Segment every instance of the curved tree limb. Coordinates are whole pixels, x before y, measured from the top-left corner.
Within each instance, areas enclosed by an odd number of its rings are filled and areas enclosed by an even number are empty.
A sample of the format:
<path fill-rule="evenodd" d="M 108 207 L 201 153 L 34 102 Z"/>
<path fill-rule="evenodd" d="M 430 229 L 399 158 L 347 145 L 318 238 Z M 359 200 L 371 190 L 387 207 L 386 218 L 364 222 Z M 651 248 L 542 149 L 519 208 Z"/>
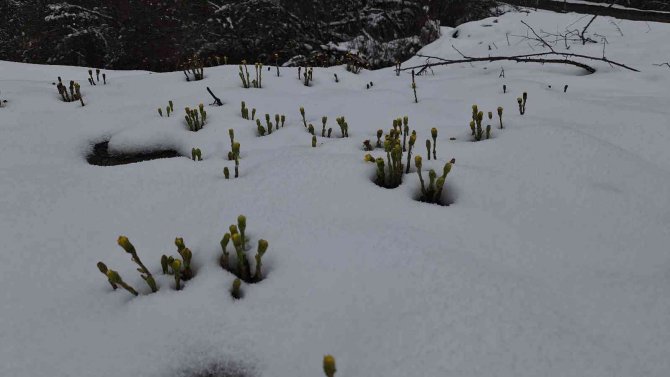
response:
<path fill-rule="evenodd" d="M 462 57 L 462 59 L 453 60 L 423 55 L 417 55 L 417 56 L 440 60 L 439 62 L 422 64 L 401 69 L 403 71 L 421 68 L 420 73 L 431 67 L 464 63 L 483 62 L 504 61 L 527 62 L 538 63 L 563 64 L 572 65 L 583 69 L 590 73 L 595 73 L 596 69 L 585 63 L 574 60 L 574 58 L 605 62 L 605 63 L 639 73 L 638 69 L 607 59 L 603 54 L 603 57 L 596 57 L 587 55 L 563 52 L 557 51 L 539 35 L 535 31 L 532 27 L 523 21 L 520 21 L 536 36 L 534 37 L 551 51 L 546 52 L 522 55 L 508 56 L 499 56 L 477 57 L 466 56 L 454 46 L 452 46 Z"/>

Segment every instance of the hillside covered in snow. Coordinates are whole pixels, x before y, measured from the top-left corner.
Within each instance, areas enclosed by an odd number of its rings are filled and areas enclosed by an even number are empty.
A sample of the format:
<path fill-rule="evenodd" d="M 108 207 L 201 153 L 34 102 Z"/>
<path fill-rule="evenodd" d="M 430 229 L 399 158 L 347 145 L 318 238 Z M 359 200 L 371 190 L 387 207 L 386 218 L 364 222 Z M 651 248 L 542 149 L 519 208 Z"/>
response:
<path fill-rule="evenodd" d="M 461 377 L 666 376 L 670 368 L 670 194 L 670 65 L 670 25 L 597 17 L 587 31 L 588 43 L 555 37 L 567 30 L 582 30 L 591 16 L 528 10 L 441 29 L 441 37 L 399 67 L 417 67 L 413 92 L 411 70 L 347 71 L 346 67 L 314 68 L 305 86 L 304 69 L 264 67 L 258 81 L 254 65 L 248 65 L 250 88 L 244 88 L 237 64 L 204 69 L 202 81 L 182 72 L 100 71 L 100 78 L 86 67 L 49 66 L 0 61 L 0 237 L 5 245 L 0 253 L 0 376 L 190 377 L 257 376 L 321 376 L 324 354 L 335 356 L 338 377 L 457 376 Z M 579 66 L 506 61 L 458 63 L 422 69 L 425 64 L 475 57 L 533 55 L 549 49 L 528 27 L 556 51 L 607 58 L 640 71 L 572 56 L 596 70 L 591 74 Z M 245 237 L 249 272 L 255 272 L 258 241 L 268 240 L 259 279 L 243 275 L 240 300 L 229 291 L 240 272 L 234 242 L 224 243 L 230 268 L 222 268 L 222 240 L 241 214 L 246 216 Z M 442 192 L 431 195 L 444 205 L 421 202 L 422 189 L 432 189 L 449 165 Z M 474 103 L 483 114 L 482 141 L 470 127 Z M 129 241 L 155 283 L 157 292 L 139 275 Z M 97 262 L 116 272 L 138 295 L 125 290 L 114 274 L 102 275 Z M 379 187 L 380 159 L 384 185 L 399 177 L 398 188 Z M 411 157 L 400 145 L 408 146 L 412 130 L 417 133 Z M 70 79 L 78 83 L 81 99 L 69 90 Z M 161 265 L 163 254 L 182 262 Z M 527 95 L 522 116 L 516 98 Z M 224 103 L 217 107 L 207 88 Z M 168 158 L 147 160 L 151 152 Z M 66 95 L 57 89 L 60 76 Z M 414 157 L 423 157 L 419 170 Z"/>

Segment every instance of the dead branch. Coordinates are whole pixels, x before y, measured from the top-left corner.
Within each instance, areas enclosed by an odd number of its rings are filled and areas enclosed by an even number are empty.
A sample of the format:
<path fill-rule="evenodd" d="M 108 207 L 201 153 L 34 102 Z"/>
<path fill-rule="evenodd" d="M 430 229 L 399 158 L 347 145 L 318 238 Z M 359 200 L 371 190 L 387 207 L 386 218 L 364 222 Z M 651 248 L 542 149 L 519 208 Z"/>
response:
<path fill-rule="evenodd" d="M 597 17 L 599 15 L 595 14 L 590 20 L 581 32 L 580 35 L 580 37 L 582 40 L 583 45 L 585 45 L 587 41 L 586 37 L 585 39 L 585 34 L 587 30 Z M 611 1 L 609 5 L 606 9 L 612 8 L 615 2 L 616 1 Z"/>
<path fill-rule="evenodd" d="M 427 58 L 426 64 L 403 68 L 402 71 L 418 69 L 423 72 L 430 68 L 437 66 L 443 66 L 455 64 L 481 62 L 509 61 L 529 63 L 554 64 L 563 64 L 572 65 L 583 69 L 590 73 L 595 73 L 596 69 L 584 63 L 572 59 L 582 59 L 602 62 L 632 71 L 639 72 L 639 70 L 621 63 L 610 60 L 605 57 L 604 48 L 602 57 L 597 57 L 579 54 L 555 51 L 552 46 L 529 25 L 522 20 L 521 22 L 526 26 L 535 37 L 528 37 L 528 39 L 536 40 L 544 46 L 548 48 L 548 52 L 535 53 L 531 54 L 510 56 L 497 56 L 477 57 L 467 56 L 459 50 L 452 44 L 452 48 L 463 58 L 452 60 L 438 57 L 422 55 L 417 55 Z M 429 59 L 439 60 L 439 62 L 430 63 Z M 607 43 L 606 39 L 603 39 L 603 47 Z"/>
<path fill-rule="evenodd" d="M 653 63 L 654 66 L 660 66 L 658 67 L 664 66 L 668 66 L 666 67 L 670 68 L 670 63 L 668 62 L 663 62 L 665 63 L 661 63 L 659 64 Z"/>

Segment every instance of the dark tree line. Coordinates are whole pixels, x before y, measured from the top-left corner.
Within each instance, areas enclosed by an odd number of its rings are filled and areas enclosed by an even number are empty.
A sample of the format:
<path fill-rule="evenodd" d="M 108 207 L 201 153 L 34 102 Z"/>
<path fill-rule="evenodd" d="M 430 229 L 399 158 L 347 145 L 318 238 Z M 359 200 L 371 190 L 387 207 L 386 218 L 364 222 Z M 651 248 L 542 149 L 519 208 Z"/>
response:
<path fill-rule="evenodd" d="M 65 1 L 43 0 L 0 0 L 0 59 L 27 62 L 125 69 L 174 70 L 184 61 L 195 55 L 202 58 L 227 56 L 232 63 L 244 59 L 274 64 L 276 56 L 282 61 L 334 64 L 344 49 L 342 44 L 358 49 L 374 66 L 391 65 L 395 60 L 407 57 L 439 35 L 439 24 L 453 24 L 488 15 L 493 4 L 492 0 L 69 0 Z"/>

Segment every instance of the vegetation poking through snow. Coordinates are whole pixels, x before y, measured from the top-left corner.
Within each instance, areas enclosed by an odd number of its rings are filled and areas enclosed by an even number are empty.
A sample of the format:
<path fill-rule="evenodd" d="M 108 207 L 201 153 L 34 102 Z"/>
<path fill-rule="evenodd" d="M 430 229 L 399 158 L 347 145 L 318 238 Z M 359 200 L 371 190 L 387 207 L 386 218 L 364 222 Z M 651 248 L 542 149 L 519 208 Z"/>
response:
<path fill-rule="evenodd" d="M 243 88 L 247 89 L 251 87 L 250 77 L 247 65 L 246 60 L 242 60 L 241 64 L 239 66 L 239 76 L 242 82 L 242 84 Z"/>
<path fill-rule="evenodd" d="M 349 126 L 344 116 L 340 117 L 336 118 L 336 122 L 339 126 L 341 131 L 341 136 L 342 138 L 349 137 L 349 132 L 348 134 Z M 328 136 L 329 138 L 330 136 L 330 131 Z"/>
<path fill-rule="evenodd" d="M 172 101 L 170 100 L 167 105 L 165 111 L 166 117 L 170 117 L 171 113 L 175 112 L 174 111 L 174 106 Z M 163 112 L 162 108 L 159 107 L 158 110 L 159 115 L 162 117 L 164 116 L 164 112 Z"/>
<path fill-rule="evenodd" d="M 491 126 L 490 124 L 483 128 L 482 124 L 484 117 L 484 113 L 478 109 L 478 105 L 472 105 L 472 119 L 470 123 L 470 128 L 475 141 L 481 141 L 484 137 L 488 140 L 491 136 Z M 489 112 L 489 119 L 492 119 L 492 114 L 493 113 Z"/>
<path fill-rule="evenodd" d="M 230 272 L 243 281 L 247 283 L 255 283 L 263 280 L 262 259 L 268 248 L 269 244 L 266 240 L 260 238 L 257 242 L 257 247 L 255 257 L 255 266 L 253 272 L 246 252 L 250 249 L 248 246 L 249 240 L 246 234 L 246 217 L 240 214 L 237 219 L 237 224 L 229 225 L 229 232 L 225 233 L 220 242 L 222 250 L 222 254 L 219 262 L 222 268 Z M 232 240 L 234 256 L 228 250 L 228 245 Z"/>
<path fill-rule="evenodd" d="M 195 55 L 182 64 L 182 69 L 187 81 L 199 81 L 204 79 L 204 63 L 199 57 Z"/>
<path fill-rule="evenodd" d="M 381 157 L 375 158 L 368 154 L 365 157 L 365 161 L 376 163 L 376 177 L 374 182 L 381 187 L 390 188 L 396 188 L 402 183 L 402 179 L 404 167 L 403 160 L 403 151 L 400 137 L 401 133 L 400 129 L 397 125 L 397 120 L 394 120 L 394 126 L 385 137 L 383 145 L 386 156 L 386 160 Z M 410 153 L 413 142 L 410 147 Z M 415 138 L 410 140 L 415 140 Z"/>
<path fill-rule="evenodd" d="M 528 96 L 527 92 L 523 92 L 522 97 L 518 97 L 517 100 L 517 101 L 519 108 L 520 115 L 524 115 L 526 111 L 526 104 Z"/>
<path fill-rule="evenodd" d="M 58 84 L 56 85 L 59 93 L 61 97 L 64 102 L 69 102 L 80 101 L 81 105 L 84 106 L 83 98 L 80 89 L 80 85 L 76 82 L 71 80 L 69 84 L 69 93 L 67 88 L 63 83 L 60 76 L 58 78 Z"/>
<path fill-rule="evenodd" d="M 207 120 L 207 114 L 204 109 L 204 105 L 202 103 L 198 105 L 198 109 L 191 109 L 188 107 L 184 108 L 186 113 L 185 118 L 187 124 L 190 131 L 196 132 L 203 128 Z"/>
<path fill-rule="evenodd" d="M 503 111 L 503 107 L 498 107 L 497 109 L 497 113 L 499 117 L 500 130 L 501 129 L 503 129 L 503 123 L 502 119 Z"/>
<path fill-rule="evenodd" d="M 303 83 L 303 85 L 308 87 L 310 86 L 312 81 L 313 81 L 313 68 L 311 67 L 306 67 L 305 66 L 304 71 L 302 67 L 298 67 L 298 73 L 299 79 L 301 79 Z"/>
<path fill-rule="evenodd" d="M 241 289 L 241 280 L 237 277 L 233 282 L 231 289 L 231 296 L 235 299 L 241 299 L 243 296 Z"/>
<path fill-rule="evenodd" d="M 194 161 L 202 161 L 202 154 L 200 149 L 198 148 L 192 148 L 192 153 L 191 153 L 193 162 Z"/>
<path fill-rule="evenodd" d="M 125 252 L 131 255 L 131 260 L 136 263 L 139 267 L 137 270 L 140 274 L 141 278 L 145 281 L 150 288 L 152 292 L 157 292 L 158 288 L 153 276 L 142 262 L 137 254 L 135 247 L 132 244 L 126 236 L 119 236 L 117 242 L 120 247 L 122 247 Z M 97 266 L 100 271 L 106 275 L 111 286 L 115 289 L 120 286 L 137 297 L 138 292 L 124 281 L 123 280 L 118 272 L 107 268 L 107 266 L 102 262 L 98 262 Z"/>
<path fill-rule="evenodd" d="M 95 72 L 96 74 L 94 79 L 93 75 L 93 71 L 94 70 L 90 69 L 88 70 L 89 76 L 88 81 L 90 85 L 94 86 L 100 83 L 100 78 L 101 70 L 96 68 Z M 106 85 L 106 74 L 102 72 L 103 84 L 104 85 Z"/>
<path fill-rule="evenodd" d="M 335 358 L 331 355 L 325 355 L 323 361 L 323 367 L 326 377 L 334 377 L 337 370 L 336 369 Z"/>
<path fill-rule="evenodd" d="M 429 181 L 427 187 L 422 175 L 422 157 L 418 155 L 415 158 L 415 165 L 419 178 L 421 190 L 421 194 L 419 200 L 427 203 L 442 204 L 442 199 L 446 177 L 450 172 L 455 161 L 454 159 L 444 165 L 442 175 L 438 177 L 436 173 L 433 169 L 430 169 L 428 173 Z"/>

